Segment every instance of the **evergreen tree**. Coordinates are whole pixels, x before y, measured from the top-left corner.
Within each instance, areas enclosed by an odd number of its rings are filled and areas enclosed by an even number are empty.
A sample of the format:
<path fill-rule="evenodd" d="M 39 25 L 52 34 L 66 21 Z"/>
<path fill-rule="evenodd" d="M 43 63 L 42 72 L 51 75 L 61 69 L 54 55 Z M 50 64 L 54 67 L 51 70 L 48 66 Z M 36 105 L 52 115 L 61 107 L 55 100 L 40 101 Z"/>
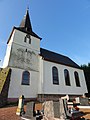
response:
<path fill-rule="evenodd" d="M 86 82 L 89 95 L 90 95 L 90 63 L 88 63 L 88 65 L 83 64 L 85 65 L 81 65 L 81 67 L 84 71 Z"/>

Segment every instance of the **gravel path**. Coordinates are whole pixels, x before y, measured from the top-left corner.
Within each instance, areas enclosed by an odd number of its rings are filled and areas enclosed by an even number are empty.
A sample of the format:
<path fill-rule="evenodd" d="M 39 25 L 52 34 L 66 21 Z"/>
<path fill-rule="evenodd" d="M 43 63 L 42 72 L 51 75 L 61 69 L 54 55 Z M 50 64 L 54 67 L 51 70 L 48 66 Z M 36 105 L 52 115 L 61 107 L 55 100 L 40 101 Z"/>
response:
<path fill-rule="evenodd" d="M 16 113 L 17 106 L 13 107 L 9 107 L 5 108 L 0 108 L 0 120 L 20 120 L 20 116 L 17 116 Z"/>
<path fill-rule="evenodd" d="M 13 107 L 9 107 L 5 108 L 0 108 L 0 120 L 21 120 L 20 116 L 17 116 L 16 114 L 17 106 Z M 90 109 L 83 109 L 85 110 L 79 109 L 82 111 L 86 112 L 88 114 L 83 117 L 87 118 L 89 120 L 90 120 Z M 25 108 L 26 110 L 26 105 Z"/>

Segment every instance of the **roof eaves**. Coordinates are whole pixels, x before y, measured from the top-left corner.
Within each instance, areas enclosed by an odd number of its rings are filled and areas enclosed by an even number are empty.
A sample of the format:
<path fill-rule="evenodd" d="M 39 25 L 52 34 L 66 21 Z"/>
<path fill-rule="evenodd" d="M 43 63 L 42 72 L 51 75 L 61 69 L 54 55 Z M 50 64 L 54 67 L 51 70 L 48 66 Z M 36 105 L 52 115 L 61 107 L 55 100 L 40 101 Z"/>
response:
<path fill-rule="evenodd" d="M 55 63 L 63 65 L 70 67 L 81 69 L 80 66 L 75 66 L 63 63 L 59 62 L 49 59 L 43 57 L 42 56 L 43 60 Z"/>
<path fill-rule="evenodd" d="M 8 39 L 7 44 L 8 44 L 14 31 L 15 27 L 13 27 L 12 31 Z"/>
<path fill-rule="evenodd" d="M 35 37 L 40 39 L 41 40 L 43 39 L 40 37 L 32 31 L 32 32 L 27 31 L 23 28 L 17 27 L 14 28 L 20 31 L 31 35 Z"/>

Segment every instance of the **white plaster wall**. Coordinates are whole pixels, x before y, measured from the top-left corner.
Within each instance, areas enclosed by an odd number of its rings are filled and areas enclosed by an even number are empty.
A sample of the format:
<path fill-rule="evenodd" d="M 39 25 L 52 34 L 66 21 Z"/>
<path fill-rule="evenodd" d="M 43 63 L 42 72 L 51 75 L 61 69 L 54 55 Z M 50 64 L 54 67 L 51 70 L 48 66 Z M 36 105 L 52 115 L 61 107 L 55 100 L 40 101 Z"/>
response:
<path fill-rule="evenodd" d="M 33 49 L 37 54 L 40 50 L 40 39 L 36 38 L 32 36 L 31 37 L 31 44 L 27 43 L 29 42 L 25 43 L 24 40 L 24 39 L 26 35 L 26 33 L 16 30 L 15 31 L 15 36 L 13 41 L 15 41 L 13 42 L 19 45 L 27 48 L 28 50 L 28 48 L 31 49 Z"/>
<path fill-rule="evenodd" d="M 82 70 L 75 68 L 69 67 L 67 66 L 54 63 L 43 60 L 43 74 L 44 72 L 43 77 L 43 86 L 44 84 L 43 89 L 43 93 L 46 94 L 67 94 L 71 95 L 69 94 L 76 95 L 82 95 L 83 93 L 87 93 L 87 89 L 85 80 L 84 75 Z M 59 85 L 54 85 L 52 79 L 52 67 L 55 66 L 58 68 L 59 81 Z M 71 86 L 66 86 L 65 83 L 64 73 L 64 69 L 67 69 L 69 71 L 70 79 Z M 75 70 L 76 71 L 77 71 L 79 75 L 80 83 L 81 87 L 76 87 L 74 75 Z"/>
<path fill-rule="evenodd" d="M 11 58 L 14 58 L 14 61 L 17 53 L 17 49 L 23 49 L 25 52 L 26 49 L 32 52 L 33 50 L 33 54 L 34 52 L 37 56 L 40 51 L 40 39 L 36 38 L 32 36 L 31 37 L 31 44 L 24 42 L 24 39 L 26 35 L 27 34 L 18 30 L 14 29 L 14 30 L 11 37 L 7 46 L 6 54 L 4 60 L 3 66 L 4 68 L 8 66 L 16 67 L 13 63 L 13 59 Z M 36 63 L 35 59 L 33 59 L 34 65 Z M 11 55 L 14 53 L 14 56 Z"/>
<path fill-rule="evenodd" d="M 8 98 L 17 98 L 21 96 L 19 95 L 24 95 L 26 99 L 27 98 L 33 98 L 37 97 L 38 90 L 38 86 L 39 72 L 32 71 L 28 71 L 30 72 L 30 85 L 21 85 L 22 79 L 22 74 L 24 70 L 23 69 L 11 68 L 12 69 L 11 76 L 10 86 L 9 87 Z"/>
<path fill-rule="evenodd" d="M 32 69 L 38 71 L 39 71 L 38 67 L 39 69 L 39 61 L 38 54 L 37 54 L 32 50 L 28 48 L 28 49 L 26 47 L 22 46 L 19 45 L 14 43 L 12 46 L 11 57 L 10 56 L 9 66 L 12 67 L 20 68 L 25 69 L 30 69 L 28 70 Z M 28 56 L 28 52 L 29 50 L 30 54 Z M 27 53 L 26 50 L 26 48 L 27 49 Z M 24 52 L 21 52 L 22 51 Z"/>
<path fill-rule="evenodd" d="M 4 58 L 3 67 L 4 68 L 8 66 L 9 62 L 10 56 L 12 46 L 13 38 L 14 40 L 15 31 L 13 31 L 13 33 L 10 39 L 10 41 L 7 45 L 6 53 Z"/>

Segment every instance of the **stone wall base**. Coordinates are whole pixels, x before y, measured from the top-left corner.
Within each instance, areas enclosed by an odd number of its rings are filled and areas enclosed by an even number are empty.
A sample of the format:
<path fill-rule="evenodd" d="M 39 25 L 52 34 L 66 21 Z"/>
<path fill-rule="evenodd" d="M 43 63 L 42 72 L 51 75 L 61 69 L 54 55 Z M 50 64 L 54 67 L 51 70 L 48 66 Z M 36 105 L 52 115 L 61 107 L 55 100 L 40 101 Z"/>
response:
<path fill-rule="evenodd" d="M 7 100 L 7 104 L 11 104 L 16 103 L 18 104 L 19 98 L 8 98 Z M 37 98 L 25 98 L 24 101 L 26 103 L 32 101 L 37 101 Z"/>
<path fill-rule="evenodd" d="M 52 100 L 54 101 L 58 101 L 59 99 L 60 98 L 66 96 L 65 94 L 61 95 L 63 94 L 38 94 L 37 100 L 41 102 Z M 75 99 L 77 97 L 81 97 L 83 95 L 69 95 L 70 102 L 71 100 L 72 102 L 74 98 Z"/>

